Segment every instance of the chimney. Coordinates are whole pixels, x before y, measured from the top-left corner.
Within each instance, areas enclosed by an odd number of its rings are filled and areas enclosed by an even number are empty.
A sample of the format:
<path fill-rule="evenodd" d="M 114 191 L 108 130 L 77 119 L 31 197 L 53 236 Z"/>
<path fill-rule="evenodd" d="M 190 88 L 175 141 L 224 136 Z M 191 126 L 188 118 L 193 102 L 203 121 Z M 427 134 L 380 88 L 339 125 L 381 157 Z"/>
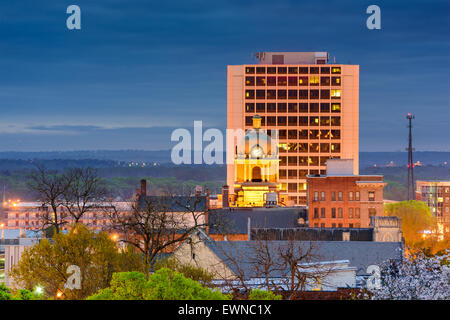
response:
<path fill-rule="evenodd" d="M 248 217 L 247 226 L 247 233 L 248 241 L 252 240 L 251 239 L 251 219 L 252 218 Z"/>
<path fill-rule="evenodd" d="M 143 179 L 140 181 L 141 183 L 140 195 L 144 197 L 147 195 L 147 183 L 145 179 Z"/>
<path fill-rule="evenodd" d="M 209 209 L 210 207 L 210 202 L 209 204 L 210 200 L 210 190 L 208 189 L 206 189 L 206 208 Z"/>
<path fill-rule="evenodd" d="M 222 207 L 224 208 L 228 208 L 229 206 L 229 189 L 228 185 L 224 185 L 222 188 Z"/>

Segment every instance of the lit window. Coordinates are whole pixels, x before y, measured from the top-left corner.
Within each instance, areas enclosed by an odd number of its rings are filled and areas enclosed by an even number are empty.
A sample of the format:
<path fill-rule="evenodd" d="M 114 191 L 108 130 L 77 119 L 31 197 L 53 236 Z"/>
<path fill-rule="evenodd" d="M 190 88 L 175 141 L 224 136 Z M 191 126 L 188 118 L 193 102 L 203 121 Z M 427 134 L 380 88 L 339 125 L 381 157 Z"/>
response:
<path fill-rule="evenodd" d="M 314 76 L 310 77 L 310 84 L 313 85 L 318 85 L 320 82 L 320 80 L 318 76 Z"/>
<path fill-rule="evenodd" d="M 332 143 L 331 146 L 331 152 L 340 152 L 340 143 Z"/>
<path fill-rule="evenodd" d="M 299 77 L 298 82 L 299 85 L 307 85 L 308 83 L 308 77 Z"/>
<path fill-rule="evenodd" d="M 253 67 L 247 67 L 246 70 L 246 74 L 254 74 L 255 72 L 255 68 Z"/>
<path fill-rule="evenodd" d="M 266 84 L 266 78 L 264 77 L 256 77 L 256 85 L 259 86 L 265 86 Z"/>
<path fill-rule="evenodd" d="M 339 86 L 341 83 L 340 79 L 341 81 L 341 78 L 339 77 L 332 77 L 331 84 L 335 86 Z"/>
<path fill-rule="evenodd" d="M 339 67 L 332 67 L 332 70 L 331 70 L 333 74 L 340 74 L 341 72 L 341 68 Z"/>
<path fill-rule="evenodd" d="M 246 112 L 255 112 L 255 105 L 252 103 L 247 103 L 246 106 Z"/>
<path fill-rule="evenodd" d="M 279 149 L 282 151 L 288 151 L 289 149 L 288 144 L 286 143 L 280 143 L 279 145 Z"/>
<path fill-rule="evenodd" d="M 246 85 L 249 86 L 253 86 L 255 83 L 255 78 L 253 77 L 246 77 Z"/>
<path fill-rule="evenodd" d="M 341 90 L 339 89 L 332 89 L 331 92 L 331 97 L 334 98 L 340 98 L 341 96 Z"/>
<path fill-rule="evenodd" d="M 341 107 L 340 103 L 333 103 L 331 106 L 331 112 L 339 112 L 341 111 Z"/>

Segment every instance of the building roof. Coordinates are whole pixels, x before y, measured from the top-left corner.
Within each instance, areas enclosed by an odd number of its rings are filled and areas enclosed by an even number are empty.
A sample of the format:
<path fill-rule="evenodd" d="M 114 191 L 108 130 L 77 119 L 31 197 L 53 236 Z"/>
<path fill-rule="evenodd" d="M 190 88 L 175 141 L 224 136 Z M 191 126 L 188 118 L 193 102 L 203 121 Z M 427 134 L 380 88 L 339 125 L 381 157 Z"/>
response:
<path fill-rule="evenodd" d="M 302 227 L 297 228 L 253 228 L 251 231 L 251 239 L 258 239 L 285 240 L 293 239 L 301 241 L 343 241 L 343 233 L 347 232 L 350 236 L 349 241 L 373 241 L 373 228 L 324 228 Z"/>
<path fill-rule="evenodd" d="M 233 208 L 213 210 L 210 214 L 209 212 L 208 223 L 210 227 L 209 232 L 211 234 L 248 234 L 248 220 L 250 217 L 250 228 L 294 228 L 299 226 L 298 219 L 303 218 L 306 222 L 307 214 L 307 210 L 303 207 L 293 207 L 285 208 Z"/>
<path fill-rule="evenodd" d="M 144 208 L 146 204 L 150 204 L 161 207 L 161 209 L 166 210 L 169 212 L 188 212 L 192 210 L 196 212 L 202 212 L 207 210 L 207 196 L 140 196 L 138 200 L 138 204 L 139 208 Z"/>
<path fill-rule="evenodd" d="M 314 241 L 300 241 L 295 243 L 295 248 L 302 252 L 312 248 L 313 256 L 310 261 L 304 262 L 317 262 L 343 260 L 350 260 L 349 266 L 356 268 L 356 275 L 367 275 L 367 268 L 371 265 L 381 266 L 384 262 L 391 260 L 397 260 L 401 259 L 402 253 L 402 244 L 395 242 L 348 241 L 342 242 L 324 241 L 320 242 Z M 254 266 L 250 261 L 254 254 L 254 248 L 258 241 L 215 241 L 208 240 L 204 242 L 235 274 L 239 274 L 238 268 L 243 272 L 246 278 L 253 278 L 259 276 L 255 273 Z M 276 257 L 277 249 L 286 245 L 290 245 L 290 241 L 268 241 L 268 246 L 272 257 Z M 275 270 L 271 277 L 277 277 L 282 276 L 283 272 Z"/>

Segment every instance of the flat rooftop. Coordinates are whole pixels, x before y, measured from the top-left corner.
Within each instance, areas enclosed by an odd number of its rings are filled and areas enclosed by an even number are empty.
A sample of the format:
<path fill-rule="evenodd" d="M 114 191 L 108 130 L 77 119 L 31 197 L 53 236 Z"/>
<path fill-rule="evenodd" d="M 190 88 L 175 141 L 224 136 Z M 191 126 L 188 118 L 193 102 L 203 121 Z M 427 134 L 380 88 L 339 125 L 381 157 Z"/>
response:
<path fill-rule="evenodd" d="M 273 64 L 277 65 L 302 64 L 327 64 L 329 59 L 329 52 L 259 52 L 255 54 L 255 58 L 258 60 L 259 64 L 263 64 L 268 65 Z"/>

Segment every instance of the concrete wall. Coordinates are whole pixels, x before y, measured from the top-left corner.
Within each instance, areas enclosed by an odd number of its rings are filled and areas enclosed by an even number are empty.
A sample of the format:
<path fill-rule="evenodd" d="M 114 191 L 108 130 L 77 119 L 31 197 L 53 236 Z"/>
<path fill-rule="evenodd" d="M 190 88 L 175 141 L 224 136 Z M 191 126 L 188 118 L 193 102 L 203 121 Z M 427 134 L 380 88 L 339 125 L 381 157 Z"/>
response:
<path fill-rule="evenodd" d="M 209 249 L 207 245 L 196 236 L 194 234 L 191 238 L 192 241 L 186 240 L 174 251 L 173 257 L 181 264 L 191 265 L 196 267 L 200 267 L 215 275 L 216 279 L 231 279 L 235 278 L 234 273 L 218 258 L 216 254 Z"/>

